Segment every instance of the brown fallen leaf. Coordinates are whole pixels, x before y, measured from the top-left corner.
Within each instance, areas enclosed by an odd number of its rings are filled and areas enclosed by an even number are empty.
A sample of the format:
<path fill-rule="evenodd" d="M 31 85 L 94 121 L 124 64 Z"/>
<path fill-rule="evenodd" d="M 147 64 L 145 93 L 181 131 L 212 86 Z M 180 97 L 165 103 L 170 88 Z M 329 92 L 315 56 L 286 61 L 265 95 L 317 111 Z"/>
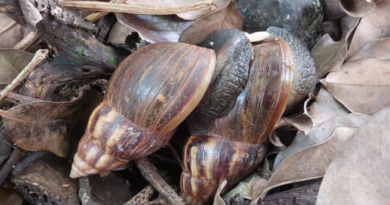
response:
<path fill-rule="evenodd" d="M 373 58 L 382 60 L 386 60 L 390 59 L 390 38 L 387 38 L 372 42 L 365 45 L 348 59 L 348 63 L 349 62 L 366 58 Z"/>
<path fill-rule="evenodd" d="M 345 107 L 332 97 L 332 96 L 326 89 L 322 88 L 321 88 L 312 105 L 308 108 L 307 109 L 308 117 L 310 117 L 313 123 L 313 126 L 316 126 L 332 118 L 350 113 Z"/>
<path fill-rule="evenodd" d="M 302 113 L 302 114 L 297 113 L 292 115 L 282 117 L 277 123 L 275 127 L 275 129 L 280 127 L 282 126 L 289 125 L 294 127 L 298 130 L 303 132 L 307 135 L 310 131 L 313 125 L 312 121 L 307 115 Z"/>
<path fill-rule="evenodd" d="M 327 171 L 322 182 L 319 193 L 317 203 L 319 205 L 335 204 L 352 205 L 374 204 L 379 205 L 385 205 L 390 204 L 390 153 L 389 149 L 390 145 L 389 131 L 390 123 L 390 106 L 376 113 L 368 123 L 357 130 L 349 139 L 345 144 L 344 148 L 332 162 Z"/>
<path fill-rule="evenodd" d="M 285 149 L 279 152 L 275 159 L 274 165 L 274 169 L 277 169 L 280 164 L 287 158 L 296 153 L 304 150 L 312 146 L 323 143 L 329 139 L 334 131 L 338 127 L 344 127 L 357 128 L 361 126 L 366 123 L 370 116 L 359 114 L 349 114 L 347 115 L 339 116 L 328 120 L 312 128 L 309 134 L 305 135 L 303 132 L 299 131 L 296 136 L 291 145 L 290 145 Z"/>
<path fill-rule="evenodd" d="M 339 70 L 331 72 L 325 79 L 321 81 L 329 92 L 350 111 L 365 114 L 372 115 L 379 110 L 390 105 L 390 96 L 388 95 L 390 91 L 390 71 L 389 73 L 390 60 L 382 60 L 371 58 L 359 60 L 345 63 Z"/>
<path fill-rule="evenodd" d="M 336 19 L 341 17 L 345 15 L 345 13 L 339 4 L 340 0 L 323 0 L 324 13 L 327 21 L 335 20 Z"/>
<path fill-rule="evenodd" d="M 342 0 L 338 0 L 338 2 L 344 12 L 350 16 L 355 17 L 362 17 L 367 15 L 374 11 L 376 7 L 375 3 L 371 1 L 359 0 L 347 0 L 349 1 Z"/>
<path fill-rule="evenodd" d="M 327 141 L 298 152 L 290 156 L 283 161 L 275 171 L 269 180 L 266 186 L 261 186 L 255 191 L 261 195 L 257 195 L 255 200 L 250 203 L 255 205 L 259 199 L 264 197 L 269 190 L 278 186 L 295 182 L 318 178 L 323 176 L 332 160 L 342 148 L 345 142 L 358 128 L 340 127 L 334 130 L 333 134 L 329 137 Z M 263 188 L 263 191 L 258 189 Z"/>
<path fill-rule="evenodd" d="M 196 21 L 183 31 L 180 36 L 179 42 L 183 42 L 191 44 L 197 44 L 205 41 L 208 36 L 213 32 L 218 29 L 223 28 L 229 28 L 233 29 L 242 30 L 243 28 L 243 18 L 237 8 L 236 3 L 233 3 L 228 6 L 224 8 L 218 10 Z"/>
<path fill-rule="evenodd" d="M 219 186 L 216 193 L 214 197 L 213 205 L 226 205 L 224 201 L 221 197 L 220 195 L 224 187 L 226 186 L 227 182 L 225 179 Z"/>
<path fill-rule="evenodd" d="M 183 19 L 188 20 L 195 20 L 203 17 L 217 9 L 221 9 L 226 7 L 230 4 L 231 0 L 213 0 L 213 4 L 215 5 L 208 10 L 197 11 L 193 11 L 189 12 L 176 14 L 178 16 Z M 201 0 L 199 0 L 183 1 L 171 0 L 176 4 L 180 2 L 197 2 Z M 153 0 L 152 0 L 153 3 L 157 2 Z M 145 0 L 141 0 L 143 1 Z"/>
<path fill-rule="evenodd" d="M 13 20 L 4 14 L 0 12 L 0 48 L 11 48 L 19 42 L 25 36 L 30 32 L 27 28 L 22 26 L 18 24 Z"/>
<path fill-rule="evenodd" d="M 6 111 L 0 109 L 0 115 L 2 116 L 5 130 L 7 135 L 12 142 L 22 149 L 30 151 L 46 150 L 65 158 L 69 149 L 69 138 L 77 136 L 81 136 L 91 111 L 102 99 L 101 95 L 95 91 L 84 91 L 77 99 L 65 102 L 52 102 L 48 101 L 42 102 L 33 102 L 16 106 Z"/>
<path fill-rule="evenodd" d="M 390 6 L 390 1 L 386 0 L 382 0 L 376 4 L 376 8 L 374 12 L 362 18 L 362 19 L 355 32 L 348 51 L 347 59 L 349 58 L 357 52 L 363 47 L 367 45 L 375 42 L 382 39 L 389 38 L 390 36 L 390 24 L 389 20 Z"/>
<path fill-rule="evenodd" d="M 341 19 L 342 39 L 338 41 L 334 41 L 329 34 L 325 34 L 312 49 L 311 54 L 314 59 L 318 77 L 321 78 L 325 76 L 329 72 L 336 69 L 340 68 L 344 61 L 347 56 L 348 47 L 354 31 L 356 27 L 359 23 L 360 19 L 348 16 L 346 16 Z"/>
<path fill-rule="evenodd" d="M 19 50 L 11 49 L 0 49 L 0 89 L 2 89 L 7 85 L 12 82 L 12 81 L 27 64 L 31 61 L 34 56 L 33 54 Z"/>

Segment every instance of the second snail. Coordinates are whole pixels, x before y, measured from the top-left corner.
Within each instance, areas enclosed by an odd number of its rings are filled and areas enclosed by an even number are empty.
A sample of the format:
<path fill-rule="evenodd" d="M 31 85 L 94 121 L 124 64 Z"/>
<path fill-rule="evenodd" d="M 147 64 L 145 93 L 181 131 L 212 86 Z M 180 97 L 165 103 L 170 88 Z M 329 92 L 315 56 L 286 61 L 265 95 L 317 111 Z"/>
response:
<path fill-rule="evenodd" d="M 106 175 L 113 170 L 126 164 L 130 161 L 148 156 L 168 143 L 179 124 L 184 122 L 190 130 L 191 136 L 183 149 L 183 171 L 180 184 L 181 196 L 190 204 L 205 204 L 210 203 L 220 183 L 224 180 L 228 182 L 224 192 L 250 174 L 259 164 L 265 155 L 267 139 L 285 110 L 293 82 L 294 71 L 293 52 L 288 43 L 280 38 L 271 38 L 260 44 L 253 46 L 243 32 L 227 29 L 221 29 L 212 34 L 206 41 L 206 48 L 182 43 L 157 43 L 146 46 L 133 53 L 118 66 L 110 80 L 103 102 L 95 109 L 90 118 L 85 134 L 79 143 L 72 167 L 71 178 L 76 178 L 96 174 Z"/>

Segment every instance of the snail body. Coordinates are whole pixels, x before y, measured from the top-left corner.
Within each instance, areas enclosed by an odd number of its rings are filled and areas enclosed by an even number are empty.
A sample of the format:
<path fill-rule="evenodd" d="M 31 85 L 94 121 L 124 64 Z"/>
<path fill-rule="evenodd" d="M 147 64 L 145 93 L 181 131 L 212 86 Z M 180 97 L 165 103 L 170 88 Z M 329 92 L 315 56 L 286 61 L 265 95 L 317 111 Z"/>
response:
<path fill-rule="evenodd" d="M 284 111 L 292 84 L 293 74 L 293 67 L 290 47 L 284 40 L 277 40 L 277 41 L 254 46 L 254 52 L 255 54 L 249 74 L 248 81 L 244 90 L 240 94 L 235 101 L 235 105 L 230 111 L 226 117 L 215 119 L 213 128 L 204 135 L 194 135 L 190 137 L 185 146 L 183 155 L 184 167 L 180 184 L 182 197 L 190 204 L 201 204 L 210 202 L 216 192 L 219 185 L 225 178 L 228 182 L 224 190 L 225 191 L 251 173 L 261 162 L 266 150 L 265 144 L 269 135 Z"/>
<path fill-rule="evenodd" d="M 103 175 L 109 171 L 124 165 L 130 161 L 147 156 L 166 144 L 174 133 L 176 127 L 184 120 L 200 101 L 205 93 L 211 81 L 215 68 L 215 54 L 213 50 L 182 43 L 157 43 L 143 47 L 128 57 L 118 66 L 110 80 L 104 100 L 92 113 L 84 135 L 79 143 L 72 167 L 71 178 L 75 178 L 98 173 Z"/>

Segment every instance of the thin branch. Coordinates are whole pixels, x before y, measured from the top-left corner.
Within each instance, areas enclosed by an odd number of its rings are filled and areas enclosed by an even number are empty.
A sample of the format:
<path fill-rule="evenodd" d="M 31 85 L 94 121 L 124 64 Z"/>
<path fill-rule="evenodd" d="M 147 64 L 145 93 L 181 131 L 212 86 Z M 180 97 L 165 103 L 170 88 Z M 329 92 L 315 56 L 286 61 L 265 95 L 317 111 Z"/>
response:
<path fill-rule="evenodd" d="M 21 151 L 21 150 L 17 148 L 15 149 L 14 149 L 11 155 L 4 166 L 2 168 L 0 171 L 0 187 L 1 187 L 5 180 L 7 178 L 11 171 L 14 165 L 16 164 L 20 157 Z"/>
<path fill-rule="evenodd" d="M 20 82 L 24 80 L 29 74 L 41 61 L 45 59 L 48 53 L 48 50 L 46 49 L 39 49 L 35 54 L 32 60 L 18 75 L 15 79 L 0 92 L 0 101 L 10 92 L 18 86 Z"/>
<path fill-rule="evenodd" d="M 164 196 L 169 203 L 173 205 L 183 205 L 185 204 L 183 199 L 175 192 L 171 186 L 167 184 L 161 176 L 157 173 L 157 169 L 149 162 L 147 158 L 144 158 L 140 159 L 135 161 L 135 162 L 140 171 L 143 176 L 160 194 Z"/>
<path fill-rule="evenodd" d="M 156 190 L 150 185 L 148 185 L 145 187 L 135 195 L 128 201 L 123 205 L 140 205 L 145 204 L 150 201 L 149 200 L 156 192 Z"/>
<path fill-rule="evenodd" d="M 182 6 L 176 7 L 165 7 L 148 5 L 134 4 L 120 4 L 107 2 L 85 1 L 64 1 L 59 3 L 61 6 L 66 7 L 74 8 L 85 9 L 93 11 L 114 12 L 121 13 L 140 14 L 157 15 L 168 15 L 188 12 L 191 11 L 197 11 L 209 9 L 215 6 L 211 0 L 204 0 L 191 5 Z"/>
<path fill-rule="evenodd" d="M 10 23 L 4 27 L 0 30 L 0 36 L 2 34 L 13 27 L 17 25 L 18 24 L 14 21 Z"/>
<path fill-rule="evenodd" d="M 20 41 L 15 45 L 14 44 L 13 49 L 16 49 L 25 50 L 31 45 L 40 37 L 37 32 L 31 32 L 29 33 Z"/>

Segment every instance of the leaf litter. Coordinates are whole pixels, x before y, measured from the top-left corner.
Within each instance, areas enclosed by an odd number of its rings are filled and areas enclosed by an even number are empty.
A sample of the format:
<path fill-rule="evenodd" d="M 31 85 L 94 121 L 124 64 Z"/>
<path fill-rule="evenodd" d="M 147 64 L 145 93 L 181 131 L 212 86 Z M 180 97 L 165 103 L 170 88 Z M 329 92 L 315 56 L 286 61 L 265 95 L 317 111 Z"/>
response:
<path fill-rule="evenodd" d="M 222 196 L 224 184 L 221 184 L 215 197 L 214 204 L 223 205 L 237 194 L 255 204 L 265 198 L 270 190 L 283 185 L 324 177 L 319 193 L 317 204 L 390 204 L 389 179 L 390 155 L 388 134 L 390 110 L 390 79 L 389 63 L 390 57 L 390 25 L 389 21 L 390 1 L 359 1 L 325 0 L 325 15 L 328 27 L 327 34 L 323 35 L 311 51 L 321 83 L 317 87 L 316 92 L 307 97 L 303 110 L 298 110 L 282 118 L 276 127 L 288 126 L 287 131 L 291 129 L 295 131 L 292 142 L 284 143 L 283 136 L 277 136 L 275 131 L 270 138 L 273 145 L 260 168 L 227 194 Z M 86 74 L 78 74 L 77 84 L 72 82 L 72 77 L 57 76 L 57 80 L 43 81 L 35 80 L 40 78 L 28 78 L 26 86 L 34 84 L 32 93 L 41 93 L 40 86 L 45 87 L 45 99 L 33 99 L 39 95 L 28 96 L 28 92 L 21 93 L 27 95 L 17 104 L 0 110 L 5 132 L 15 145 L 27 151 L 46 150 L 64 158 L 71 150 L 71 139 L 82 134 L 89 113 L 103 97 L 95 91 L 90 90 L 93 85 L 105 91 L 104 74 L 114 67 L 109 61 L 96 58 L 97 63 L 106 67 L 105 71 L 96 75 L 86 72 L 97 68 L 95 62 L 83 68 Z M 121 47 L 126 47 L 128 36 L 136 31 L 141 39 L 150 43 L 163 42 L 184 42 L 192 44 L 200 44 L 214 31 L 220 28 L 244 29 L 243 18 L 235 2 L 223 0 L 212 2 L 207 9 L 161 15 L 116 13 L 114 17 L 117 21 L 109 33 L 108 43 Z M 33 55 L 19 50 L 3 49 L 0 52 L 0 86 L 7 86 L 29 62 Z M 25 37 L 29 31 L 26 27 L 13 28 L 20 25 L 7 18 L 1 18 L 0 24 L 10 28 L 0 32 L 0 39 L 13 38 L 8 42 L 2 40 L 1 48 L 10 48 Z M 176 7 L 182 8 L 204 2 L 196 0 L 179 2 L 168 0 L 159 2 L 149 1 L 132 1 L 133 4 L 156 6 L 169 9 Z M 23 10 L 29 24 L 41 29 L 39 22 L 46 20 L 37 20 L 50 6 L 43 10 L 36 10 L 32 4 L 30 11 Z M 52 47 L 59 47 L 59 53 L 53 48 L 51 57 L 58 55 L 63 57 L 69 54 L 78 56 L 74 51 L 65 49 L 50 38 Z M 78 64 L 63 64 L 62 61 L 46 61 L 42 64 L 51 68 L 55 65 L 71 67 Z M 55 94 L 64 93 L 70 91 L 65 98 L 51 97 Z M 39 72 L 39 65 L 36 72 L 43 79 L 48 69 Z M 115 55 L 115 63 L 122 58 L 109 52 L 106 56 Z M 13 92 L 6 97 L 18 101 Z M 87 55 L 89 48 L 78 53 L 82 56 Z M 91 48 L 95 48 L 99 42 L 93 41 Z M 112 1 L 119 4 L 125 1 Z M 83 22 L 77 16 L 77 22 Z"/>

